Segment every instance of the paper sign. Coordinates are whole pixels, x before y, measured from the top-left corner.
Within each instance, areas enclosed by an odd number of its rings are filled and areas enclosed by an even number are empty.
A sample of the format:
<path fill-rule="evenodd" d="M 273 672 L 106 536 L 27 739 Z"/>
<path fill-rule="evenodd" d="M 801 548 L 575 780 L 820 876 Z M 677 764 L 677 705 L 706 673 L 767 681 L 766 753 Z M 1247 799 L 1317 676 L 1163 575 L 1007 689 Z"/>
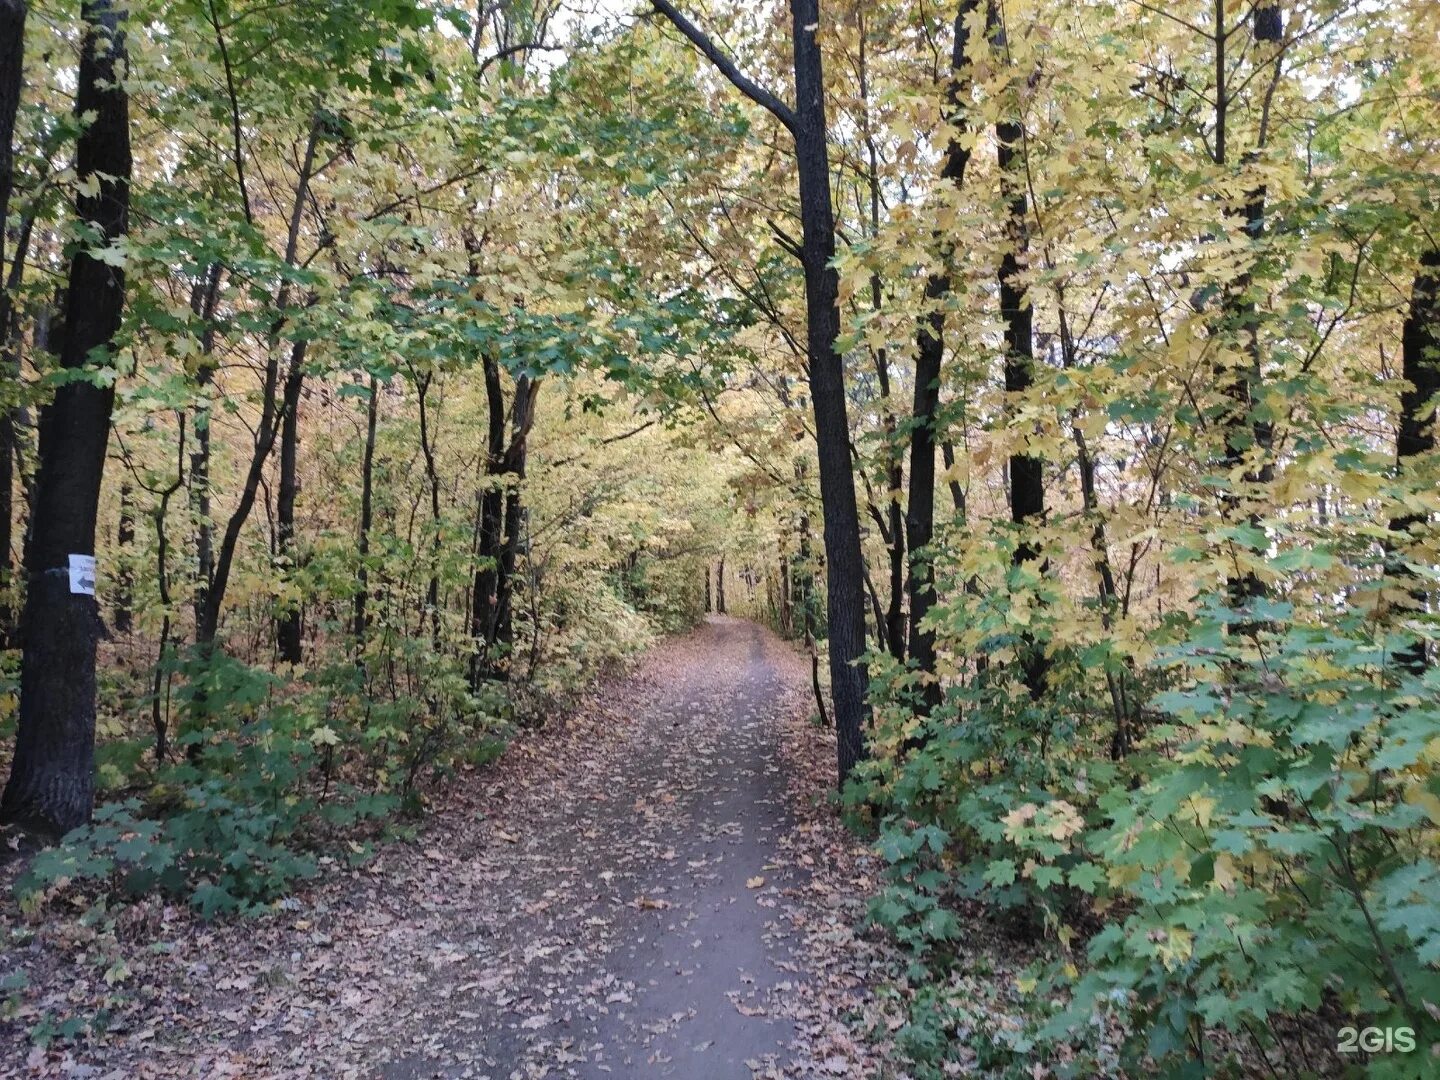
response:
<path fill-rule="evenodd" d="M 96 559 L 94 555 L 69 554 L 69 586 L 71 594 L 95 595 L 96 579 Z"/>

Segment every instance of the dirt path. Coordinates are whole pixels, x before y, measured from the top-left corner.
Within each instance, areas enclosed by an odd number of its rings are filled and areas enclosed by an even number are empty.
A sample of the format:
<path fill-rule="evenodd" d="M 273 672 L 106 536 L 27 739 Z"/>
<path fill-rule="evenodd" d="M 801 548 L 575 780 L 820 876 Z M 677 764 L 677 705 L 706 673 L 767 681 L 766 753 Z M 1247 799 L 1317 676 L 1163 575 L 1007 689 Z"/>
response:
<path fill-rule="evenodd" d="M 787 704 L 786 672 L 773 642 L 754 624 L 717 617 L 690 644 L 697 656 L 641 695 L 624 738 L 607 756 L 609 768 L 593 768 L 568 778 L 569 811 L 539 824 L 513 847 L 491 853 L 515 915 L 498 928 L 487 948 L 494 966 L 469 1003 L 474 1018 L 446 1035 L 444 1053 L 501 1075 L 645 1076 L 703 1078 L 747 1077 L 783 1059 L 796 1031 L 771 996 L 794 987 L 785 970 L 794 966 L 777 917 L 778 895 L 804 883 L 778 862 L 777 837 L 792 826 L 781 767 L 778 714 Z M 432 1075 L 430 1064 L 412 1057 L 386 1070 L 391 1077 Z"/>
<path fill-rule="evenodd" d="M 823 804 L 833 750 L 825 734 L 808 726 L 807 667 L 791 649 L 754 624 L 715 616 L 695 633 L 656 648 L 635 672 L 608 685 L 582 710 L 519 742 L 499 765 L 456 787 L 415 845 L 392 845 L 359 871 L 342 872 L 274 917 L 215 927 L 195 923 L 186 912 L 154 904 L 121 916 L 100 933 L 46 923 L 28 945 L 30 986 L 20 1021 L 93 997 L 114 999 L 108 1029 L 67 1048 L 33 1052 L 8 1075 L 133 1076 L 580 1077 L 732 1078 L 871 1075 L 874 1064 L 845 1019 L 874 1009 L 868 989 L 883 958 L 877 946 L 853 934 L 871 881 L 863 855 Z M 118 958 L 130 974 L 115 988 L 98 981 Z M 0 1024 L 0 1047 L 17 1028 Z"/>

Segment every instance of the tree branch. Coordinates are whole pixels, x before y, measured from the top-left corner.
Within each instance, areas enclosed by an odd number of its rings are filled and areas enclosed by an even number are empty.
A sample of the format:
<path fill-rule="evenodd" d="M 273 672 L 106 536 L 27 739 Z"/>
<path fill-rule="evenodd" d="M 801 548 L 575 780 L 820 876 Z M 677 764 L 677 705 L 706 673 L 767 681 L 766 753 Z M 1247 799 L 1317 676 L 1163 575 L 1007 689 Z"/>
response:
<path fill-rule="evenodd" d="M 733 85 L 754 102 L 773 114 L 793 135 L 798 124 L 794 111 L 774 94 L 754 82 L 743 74 L 732 60 L 703 32 L 667 0 L 652 0 L 653 9 L 671 22 Z"/>

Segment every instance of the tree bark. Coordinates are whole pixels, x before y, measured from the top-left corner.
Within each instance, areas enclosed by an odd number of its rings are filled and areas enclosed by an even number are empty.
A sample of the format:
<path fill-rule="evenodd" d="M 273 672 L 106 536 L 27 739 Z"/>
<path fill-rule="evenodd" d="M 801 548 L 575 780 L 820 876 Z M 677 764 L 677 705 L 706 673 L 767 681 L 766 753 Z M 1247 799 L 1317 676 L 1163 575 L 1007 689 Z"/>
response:
<path fill-rule="evenodd" d="M 1245 365 L 1219 373 L 1230 403 L 1222 425 L 1224 440 L 1224 463 L 1231 476 L 1241 469 L 1253 446 L 1263 457 L 1243 472 L 1243 480 L 1248 488 L 1271 481 L 1274 469 L 1268 458 L 1273 442 L 1273 424 L 1255 413 L 1256 396 L 1263 379 L 1258 307 L 1251 295 L 1253 276 L 1249 267 L 1232 281 L 1226 290 L 1222 317 L 1223 329 L 1238 331 L 1245 354 Z M 1224 28 L 1224 0 L 1218 0 L 1215 11 L 1216 95 L 1215 161 L 1219 166 L 1227 164 L 1228 101 L 1233 97 L 1227 83 L 1225 55 L 1228 33 Z M 1258 3 L 1252 10 L 1252 33 L 1256 45 L 1279 43 L 1283 33 L 1283 21 L 1279 3 Z M 1266 190 L 1263 184 L 1247 192 L 1239 221 L 1248 243 L 1256 244 L 1264 234 Z M 1225 586 L 1231 604 L 1238 607 L 1266 594 L 1265 585 L 1256 573 L 1247 570 L 1230 575 Z M 1230 491 L 1223 500 L 1226 516 L 1237 517 L 1246 499 Z M 1266 135 L 1262 129 L 1255 148 L 1243 156 L 1244 165 L 1253 162 L 1264 147 Z M 1250 524 L 1259 526 L 1258 516 L 1250 514 Z M 1269 62 L 1279 64 L 1278 56 Z"/>
<path fill-rule="evenodd" d="M 215 368 L 210 359 L 213 354 L 216 336 L 214 320 L 224 268 L 217 263 L 208 267 L 205 276 L 192 290 L 191 311 L 203 320 L 201 331 L 201 360 L 195 375 L 196 393 L 200 399 L 194 410 L 195 451 L 191 455 L 189 498 L 195 522 L 195 588 L 192 602 L 196 627 L 200 624 L 207 602 L 207 593 L 214 573 L 213 530 L 209 484 L 211 453 L 211 402 L 207 399 Z"/>
<path fill-rule="evenodd" d="M 1399 421 L 1396 444 L 1398 465 L 1401 469 L 1434 452 L 1436 444 L 1436 399 L 1440 392 L 1440 249 L 1433 248 L 1425 252 L 1413 282 L 1411 301 L 1402 334 L 1402 374 L 1407 384 L 1401 393 Z M 1414 576 L 1395 554 L 1395 549 L 1406 541 L 1412 530 L 1427 523 L 1427 515 L 1413 512 L 1391 520 L 1390 529 L 1396 536 L 1386 570 L 1393 578 L 1405 580 Z M 1424 641 L 1417 641 L 1396 653 L 1395 660 L 1400 666 L 1417 674 L 1423 673 L 1429 662 Z M 1410 599 L 1417 609 L 1424 610 L 1429 598 L 1424 588 L 1410 588 Z"/>
<path fill-rule="evenodd" d="M 358 567 L 357 571 L 358 587 L 354 604 L 353 630 L 357 652 L 363 651 L 364 636 L 368 623 L 367 609 L 368 595 L 368 561 L 373 514 L 373 472 L 378 416 L 378 383 L 373 374 L 369 381 L 370 396 L 367 405 L 366 436 L 362 465 L 361 511 L 357 544 Z"/>
<path fill-rule="evenodd" d="M 27 8 L 26 0 L 0 0 L 0 275 L 5 272 L 8 257 L 6 224 L 14 181 L 13 135 L 22 86 L 24 36 Z M 13 620 L 9 591 L 12 585 L 13 501 L 17 435 L 10 402 L 0 400 L 0 645 L 8 644 Z M 0 282 L 0 350 L 3 354 L 4 375 L 19 385 L 18 351 L 12 358 L 12 343 L 17 336 L 10 282 Z"/>
<path fill-rule="evenodd" d="M 472 658 L 471 677 L 472 689 L 477 689 L 482 680 L 491 676 L 491 650 L 495 636 L 503 529 L 504 495 L 502 484 L 505 450 L 505 406 L 498 359 L 488 355 L 481 358 L 487 398 L 487 449 L 485 486 L 481 494 L 478 563 L 474 585 L 472 632 L 475 652 Z"/>
<path fill-rule="evenodd" d="M 513 595 L 522 534 L 526 527 L 526 512 L 523 502 L 523 487 L 528 461 L 528 437 L 535 421 L 535 410 L 540 382 L 522 374 L 517 378 L 512 413 L 511 439 L 504 461 L 506 475 L 504 539 L 501 554 L 499 579 L 497 585 L 495 644 L 508 665 L 514 642 L 513 617 Z"/>
<path fill-rule="evenodd" d="M 941 701 L 941 686 L 935 677 L 936 655 L 934 633 L 922 625 L 935 603 L 930 546 L 934 533 L 935 461 L 937 445 L 936 416 L 938 411 L 945 316 L 940 304 L 952 289 L 948 267 L 954 244 L 941 237 L 938 254 L 942 267 L 928 277 L 925 292 L 927 311 L 918 333 L 910 456 L 910 479 L 906 518 L 909 558 L 907 583 L 910 611 L 908 655 L 924 677 L 916 707 L 920 715 L 928 715 Z M 965 121 L 962 103 L 968 34 L 965 20 L 978 6 L 979 0 L 962 0 L 955 22 L 950 81 L 947 94 L 951 122 L 961 129 L 949 139 L 940 180 L 958 189 L 962 183 L 971 152 L 963 144 Z"/>
<path fill-rule="evenodd" d="M 116 594 L 114 606 L 113 623 L 117 632 L 128 633 L 132 628 L 132 619 L 134 574 L 129 562 L 135 534 L 134 493 L 132 485 L 127 481 L 121 484 L 119 516 L 116 537 L 117 566 L 116 571 Z"/>
<path fill-rule="evenodd" d="M 295 513 L 299 485 L 297 470 L 299 430 L 299 407 L 303 389 L 303 368 L 298 364 L 292 364 L 285 381 L 282 393 L 282 415 L 279 456 L 279 473 L 276 500 L 276 526 L 277 552 L 282 579 L 292 579 L 296 572 Z M 279 613 L 276 630 L 277 655 L 284 663 L 299 664 L 302 659 L 302 608 L 299 602 L 292 602 L 286 599 Z"/>
<path fill-rule="evenodd" d="M 441 532 L 440 487 L 428 406 L 429 392 L 433 384 L 433 372 L 415 376 L 418 396 L 419 432 L 422 455 L 424 460 L 431 512 L 431 540 L 430 565 L 426 594 L 426 605 L 430 620 L 432 648 L 438 653 L 440 647 L 439 568 L 442 541 Z"/>
<path fill-rule="evenodd" d="M 508 444 L 505 435 L 505 406 L 498 359 L 486 356 L 483 361 L 488 407 L 486 486 L 481 497 L 479 566 L 476 574 L 472 634 L 475 652 L 472 658 L 471 683 L 474 689 L 485 679 L 505 678 L 504 654 L 513 643 L 513 581 L 525 519 L 522 488 L 528 456 L 528 435 L 533 425 L 540 382 L 524 375 L 517 377 L 511 412 L 511 432 Z"/>
<path fill-rule="evenodd" d="M 240 535 L 252 509 L 284 415 L 282 405 L 277 404 L 276 395 L 281 385 L 281 337 L 289 295 L 287 282 L 279 287 L 272 306 L 281 313 L 274 326 L 268 349 L 262 397 L 262 410 L 252 455 L 238 503 L 227 523 L 216 558 L 214 571 L 206 585 L 203 605 L 197 618 L 196 635 L 197 649 L 203 657 L 213 649 L 235 551 Z M 317 114 L 312 120 L 297 180 L 283 259 L 289 267 L 296 265 L 301 222 L 309 191 L 321 129 L 321 117 Z M 307 347 L 305 339 L 291 342 L 289 364 L 285 371 L 286 381 L 303 366 Z"/>
<path fill-rule="evenodd" d="M 1004 378 L 1006 393 L 1012 399 L 1033 387 L 1033 309 L 1021 277 L 1028 251 L 1028 202 L 1024 178 L 1016 173 L 1024 167 L 1024 128 L 1018 119 L 999 119 L 995 129 L 1001 184 L 1007 202 L 1005 226 L 1007 241 L 999 272 L 999 299 L 1004 332 Z M 1016 566 L 1038 560 L 1040 553 L 1027 530 L 1042 521 L 1044 513 L 1043 459 L 1022 452 L 1009 457 L 1011 519 L 1023 532 L 1012 559 Z M 1047 666 L 1043 654 L 1030 636 L 1026 635 L 1022 658 L 1023 679 L 1032 697 L 1037 698 L 1044 692 Z M 1003 52 L 1006 33 L 997 5 L 992 2 L 987 13 L 996 47 Z"/>
<path fill-rule="evenodd" d="M 60 386 L 42 421 L 32 534 L 25 558 L 29 584 L 25 606 L 19 722 L 12 770 L 0 804 L 0 818 L 44 833 L 61 834 L 88 821 L 92 811 L 97 641 L 102 631 L 96 596 L 71 589 L 71 560 L 74 555 L 93 556 L 100 485 L 105 462 L 114 389 L 83 379 Z M 75 112 L 84 127 L 76 147 L 75 175 L 95 181 L 95 194 L 76 196 L 76 218 L 92 223 L 101 241 L 111 245 L 127 232 L 131 159 L 127 97 L 121 78 L 126 58 L 122 13 L 107 0 L 86 0 L 80 11 L 86 26 L 80 59 Z M 86 370 L 95 354 L 107 353 L 121 324 L 125 295 L 124 270 L 94 258 L 89 250 L 79 250 L 70 261 L 65 324 L 60 364 L 70 371 Z"/>
<path fill-rule="evenodd" d="M 850 465 L 849 431 L 842 359 L 835 346 L 839 335 L 838 276 L 832 264 L 835 253 L 834 219 L 830 191 L 822 54 L 816 36 L 820 18 L 819 0 L 791 0 L 796 100 L 795 144 L 802 225 L 802 251 L 807 315 L 807 355 L 819 464 L 827 574 L 827 606 L 831 685 L 837 741 L 837 772 L 841 785 L 865 755 L 865 727 L 867 721 L 864 616 L 863 565 L 855 487 Z"/>

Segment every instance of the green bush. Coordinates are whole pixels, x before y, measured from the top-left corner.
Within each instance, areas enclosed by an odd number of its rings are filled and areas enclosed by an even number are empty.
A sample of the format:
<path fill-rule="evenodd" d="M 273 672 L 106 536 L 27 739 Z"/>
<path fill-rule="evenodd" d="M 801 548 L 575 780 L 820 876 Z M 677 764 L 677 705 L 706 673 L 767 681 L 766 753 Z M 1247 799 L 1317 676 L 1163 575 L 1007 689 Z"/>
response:
<path fill-rule="evenodd" d="M 948 943 L 959 934 L 953 905 L 966 896 L 1020 911 L 1056 942 L 1053 958 L 1025 981 L 1036 1042 L 1074 1047 L 1111 1024 L 1122 1030 L 1122 1061 L 1137 1072 L 1189 1073 L 1243 1052 L 1297 1064 L 1293 1018 L 1312 1015 L 1325 1031 L 1351 1025 L 1414 1029 L 1421 1050 L 1375 1058 L 1372 1074 L 1421 1075 L 1440 1032 L 1440 862 L 1440 672 L 1411 673 L 1393 661 L 1401 641 L 1358 606 L 1319 614 L 1261 600 L 1241 613 L 1218 597 L 1201 598 L 1193 615 L 1156 628 L 1154 659 L 1133 679 L 1147 684 L 1147 706 L 1129 754 L 1113 755 L 1106 662 L 1066 646 L 1043 622 L 1027 623 L 1029 639 L 1048 650 L 1051 674 L 1045 695 L 1032 701 L 1011 665 L 991 667 L 947 688 L 943 706 L 920 728 L 912 715 L 909 672 L 878 662 L 874 690 L 881 755 L 852 796 L 880 809 L 879 850 L 890 877 L 871 914 L 929 962 L 936 986 L 946 978 Z M 924 1062 L 952 1053 L 927 1033 L 950 1005 L 934 994 L 917 996 L 909 1043 Z M 986 599 L 962 598 L 971 634 L 984 636 Z"/>

